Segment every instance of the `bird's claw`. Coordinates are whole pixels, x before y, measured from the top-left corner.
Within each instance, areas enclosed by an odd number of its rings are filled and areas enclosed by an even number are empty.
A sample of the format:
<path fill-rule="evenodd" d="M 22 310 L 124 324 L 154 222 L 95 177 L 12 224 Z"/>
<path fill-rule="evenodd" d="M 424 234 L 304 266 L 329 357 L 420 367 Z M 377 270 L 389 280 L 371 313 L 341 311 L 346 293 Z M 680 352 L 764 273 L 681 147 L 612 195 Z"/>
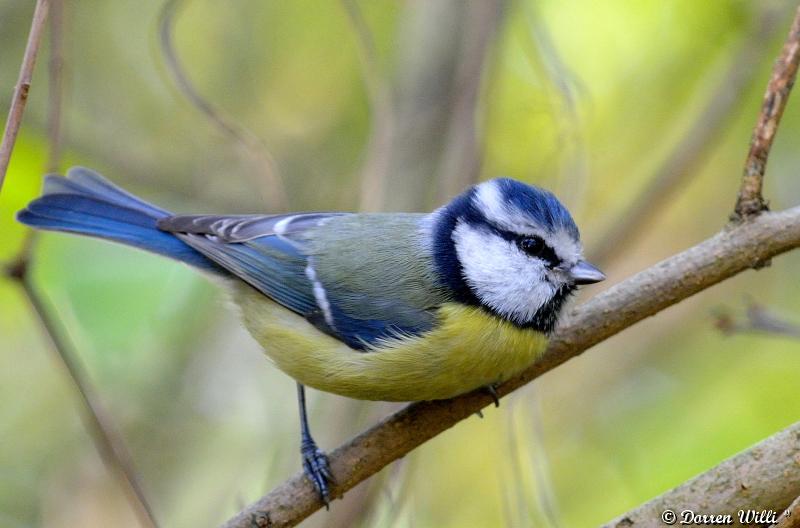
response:
<path fill-rule="evenodd" d="M 328 461 L 327 455 L 313 443 L 308 443 L 304 442 L 301 448 L 303 467 L 306 474 L 313 484 L 326 508 L 329 508 L 330 499 L 329 486 L 333 480 Z"/>
<path fill-rule="evenodd" d="M 488 384 L 484 388 L 489 394 L 492 397 L 495 407 L 499 407 L 500 405 L 499 396 L 496 389 L 496 384 Z"/>

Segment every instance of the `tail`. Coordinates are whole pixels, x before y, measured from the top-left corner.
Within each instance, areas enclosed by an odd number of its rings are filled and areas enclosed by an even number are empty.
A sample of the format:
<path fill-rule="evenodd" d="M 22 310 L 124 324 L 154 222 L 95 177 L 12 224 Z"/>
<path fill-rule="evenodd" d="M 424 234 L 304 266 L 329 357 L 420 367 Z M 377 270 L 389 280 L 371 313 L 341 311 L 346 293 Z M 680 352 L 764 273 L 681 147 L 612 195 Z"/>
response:
<path fill-rule="evenodd" d="M 142 200 L 114 185 L 92 170 L 81 167 L 73 167 L 67 173 L 66 177 L 50 175 L 45 178 L 43 195 L 17 214 L 17 218 L 21 223 L 35 228 L 81 234 L 115 241 L 169 257 L 209 271 L 220 271 L 218 267 L 205 257 L 172 234 L 159 230 L 156 225 L 158 220 L 173 215 Z"/>

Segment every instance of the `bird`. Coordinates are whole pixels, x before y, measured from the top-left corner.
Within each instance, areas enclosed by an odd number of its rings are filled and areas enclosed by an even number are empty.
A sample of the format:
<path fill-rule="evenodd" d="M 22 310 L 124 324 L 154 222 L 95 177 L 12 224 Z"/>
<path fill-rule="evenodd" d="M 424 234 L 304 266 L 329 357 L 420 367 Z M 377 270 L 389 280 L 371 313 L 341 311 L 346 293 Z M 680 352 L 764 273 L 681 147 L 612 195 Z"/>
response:
<path fill-rule="evenodd" d="M 497 178 L 478 183 L 431 213 L 366 213 L 322 212 L 228 215 L 200 214 L 176 215 L 132 195 L 89 168 L 73 167 L 64 176 L 46 175 L 42 195 L 17 214 L 18 221 L 33 228 L 86 235 L 129 245 L 186 263 L 221 282 L 238 307 L 244 324 L 275 366 L 296 381 L 300 428 L 300 448 L 303 470 L 327 507 L 333 480 L 326 454 L 312 437 L 305 406 L 305 387 L 363 400 L 410 401 L 447 399 L 476 389 L 487 389 L 498 403 L 494 387 L 524 370 L 542 355 L 567 301 L 579 286 L 600 282 L 606 275 L 584 259 L 579 231 L 569 211 L 550 191 L 508 178 Z"/>

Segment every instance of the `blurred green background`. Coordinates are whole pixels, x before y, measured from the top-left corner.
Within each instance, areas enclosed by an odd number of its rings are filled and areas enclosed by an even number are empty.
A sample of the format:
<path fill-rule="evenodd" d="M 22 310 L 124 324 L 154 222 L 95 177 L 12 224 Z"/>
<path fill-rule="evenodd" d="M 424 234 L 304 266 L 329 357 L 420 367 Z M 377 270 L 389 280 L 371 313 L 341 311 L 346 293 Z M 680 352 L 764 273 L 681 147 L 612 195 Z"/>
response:
<path fill-rule="evenodd" d="M 172 4 L 174 50 L 193 85 L 240 134 L 235 139 L 197 110 L 170 74 L 158 39 L 162 0 L 74 1 L 64 3 L 63 155 L 59 168 L 86 164 L 147 199 L 180 212 L 253 212 L 291 210 L 430 210 L 475 180 L 506 175 L 554 189 L 574 213 L 590 255 L 602 254 L 608 282 L 582 291 L 583 299 L 720 230 L 732 209 L 747 146 L 769 72 L 790 24 L 792 2 L 660 0 L 591 2 L 587 0 L 231 1 L 192 0 Z M 800 322 L 799 254 L 778 257 L 769 268 L 737 277 L 637 325 L 554 371 L 485 412 L 436 438 L 307 521 L 308 526 L 455 527 L 518 526 L 583 527 L 606 521 L 800 419 L 800 342 L 778 336 L 743 333 L 725 337 L 715 326 L 715 313 L 726 310 L 739 319 L 749 296 L 786 320 Z M 219 290 L 187 267 L 131 249 L 82 238 L 45 233 L 34 247 L 33 278 L 73 341 L 97 391 L 126 441 L 151 504 L 164 527 L 216 525 L 300 469 L 294 383 L 271 366 L 237 321 Z M 77 397 L 17 284 L 0 277 L 0 526 L 137 526 L 118 484 L 100 460 L 81 422 Z M 27 235 L 12 215 L 38 194 L 48 158 L 48 39 L 39 58 L 23 127 L 0 200 L 0 262 L 13 259 Z M 769 160 L 766 194 L 774 210 L 800 203 L 799 95 L 794 94 Z M 393 410 L 388 404 L 356 402 L 311 391 L 312 427 L 322 447 L 332 448 Z M 5 116 L 25 44 L 34 2 L 9 0 L 0 4 L 0 108 Z M 699 131 L 697 162 L 657 195 L 645 220 L 634 220 L 635 235 L 597 247 L 612 227 L 633 221 L 627 212 L 693 130 Z M 703 113 L 710 103 L 728 107 L 719 119 Z"/>

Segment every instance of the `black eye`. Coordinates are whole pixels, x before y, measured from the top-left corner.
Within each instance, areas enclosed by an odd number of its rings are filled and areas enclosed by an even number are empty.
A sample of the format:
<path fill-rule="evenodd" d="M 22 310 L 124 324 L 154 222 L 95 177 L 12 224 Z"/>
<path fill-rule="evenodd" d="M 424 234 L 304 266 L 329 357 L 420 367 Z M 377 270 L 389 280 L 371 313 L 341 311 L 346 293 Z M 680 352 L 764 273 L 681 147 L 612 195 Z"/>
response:
<path fill-rule="evenodd" d="M 525 237 L 519 239 L 518 244 L 519 248 L 528 255 L 540 257 L 542 253 L 547 246 L 542 238 L 537 236 Z"/>
<path fill-rule="evenodd" d="M 539 258 L 545 261 L 550 268 L 554 267 L 560 264 L 560 259 L 551 247 L 547 245 L 541 237 L 535 236 L 528 237 L 521 237 L 517 242 L 519 248 L 528 255 L 530 256 Z"/>

